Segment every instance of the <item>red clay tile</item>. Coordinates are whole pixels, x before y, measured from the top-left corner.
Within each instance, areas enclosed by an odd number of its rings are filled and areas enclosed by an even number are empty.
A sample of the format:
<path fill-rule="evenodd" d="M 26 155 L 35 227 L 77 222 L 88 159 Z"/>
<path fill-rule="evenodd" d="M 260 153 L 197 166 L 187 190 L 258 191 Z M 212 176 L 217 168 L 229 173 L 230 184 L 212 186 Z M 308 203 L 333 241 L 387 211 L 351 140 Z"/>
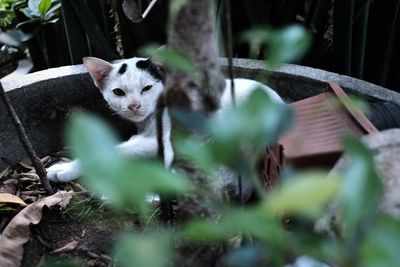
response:
<path fill-rule="evenodd" d="M 279 142 L 284 148 L 284 153 L 287 161 L 297 167 L 331 167 L 341 154 L 343 150 L 341 142 L 341 137 L 345 134 L 349 134 L 360 137 L 369 133 L 378 131 L 365 116 L 355 107 L 349 104 L 349 98 L 343 90 L 336 84 L 330 83 L 327 88 L 327 91 L 318 95 L 292 103 L 291 105 L 294 109 L 295 115 L 295 125 L 289 133 L 281 138 Z"/>

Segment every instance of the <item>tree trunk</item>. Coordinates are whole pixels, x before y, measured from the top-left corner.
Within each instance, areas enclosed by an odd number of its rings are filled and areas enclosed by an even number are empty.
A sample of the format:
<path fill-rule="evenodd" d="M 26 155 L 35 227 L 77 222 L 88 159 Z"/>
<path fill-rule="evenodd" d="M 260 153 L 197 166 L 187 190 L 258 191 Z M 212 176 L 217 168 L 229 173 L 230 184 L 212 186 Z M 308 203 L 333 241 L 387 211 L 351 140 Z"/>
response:
<path fill-rule="evenodd" d="M 215 0 L 187 0 L 185 1 L 172 1 L 170 11 L 170 31 L 168 41 L 168 45 L 169 49 L 183 54 L 193 63 L 197 70 L 197 74 L 190 74 L 174 69 L 169 70 L 167 74 L 166 85 L 166 106 L 176 106 L 186 108 L 190 110 L 202 112 L 206 114 L 215 111 L 219 105 L 219 100 L 225 85 L 224 77 L 220 69 L 217 45 L 215 34 Z"/>

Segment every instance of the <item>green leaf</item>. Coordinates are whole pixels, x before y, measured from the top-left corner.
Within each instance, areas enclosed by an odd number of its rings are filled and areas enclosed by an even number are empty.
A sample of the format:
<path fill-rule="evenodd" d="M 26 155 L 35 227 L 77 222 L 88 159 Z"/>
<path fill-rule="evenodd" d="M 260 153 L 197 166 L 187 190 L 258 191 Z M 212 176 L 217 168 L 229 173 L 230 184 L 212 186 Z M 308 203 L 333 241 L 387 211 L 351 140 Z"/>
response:
<path fill-rule="evenodd" d="M 264 90 L 256 89 L 248 98 L 245 102 L 235 108 L 229 108 L 218 113 L 214 119 L 206 121 L 202 120 L 201 133 L 189 137 L 185 137 L 174 135 L 174 141 L 176 152 L 179 156 L 190 162 L 202 170 L 210 177 L 214 176 L 218 167 L 222 164 L 239 173 L 244 177 L 256 184 L 255 176 L 253 170 L 253 164 L 265 150 L 266 146 L 274 141 L 291 126 L 293 117 L 292 111 L 289 106 L 272 101 L 269 96 Z M 199 120 L 190 115 L 190 120 L 195 121 Z"/>
<path fill-rule="evenodd" d="M 288 26 L 277 33 L 275 39 L 272 43 L 273 45 L 270 51 L 270 60 L 274 62 L 290 62 L 297 61 L 304 55 L 308 48 L 311 42 L 311 37 L 304 27 L 298 25 Z"/>
<path fill-rule="evenodd" d="M 173 246 L 172 237 L 170 233 L 162 232 L 154 232 L 151 234 L 126 234 L 121 237 L 115 248 L 115 256 L 119 266 L 126 267 L 136 266 L 145 267 L 163 267 L 169 266 L 172 258 Z"/>
<path fill-rule="evenodd" d="M 51 261 L 47 262 L 39 266 L 46 267 L 77 267 L 81 266 L 76 263 L 60 261 L 49 260 Z"/>
<path fill-rule="evenodd" d="M 52 6 L 46 13 L 44 19 L 47 21 L 45 22 L 55 21 L 56 23 L 55 19 L 59 20 L 58 19 L 60 18 L 53 18 L 58 14 L 56 13 L 61 7 L 61 3 L 57 3 L 53 5 Z"/>
<path fill-rule="evenodd" d="M 249 43 L 251 52 L 254 56 L 261 46 L 266 44 L 268 48 L 266 59 L 272 64 L 275 64 L 281 62 L 291 62 L 299 60 L 306 52 L 311 42 L 311 37 L 304 27 L 293 25 L 278 30 L 265 28 L 253 29 L 244 33 L 241 38 Z"/>
<path fill-rule="evenodd" d="M 198 72 L 195 66 L 187 56 L 177 51 L 164 47 L 160 47 L 153 45 L 151 46 L 147 46 L 141 49 L 141 54 L 146 56 L 151 57 L 152 60 L 161 62 L 167 66 L 171 68 L 177 69 L 187 73 L 191 73 L 192 74 Z"/>
<path fill-rule="evenodd" d="M 177 127 L 182 127 L 187 131 L 197 134 L 206 134 L 208 125 L 209 123 L 209 119 L 205 115 L 198 112 L 192 112 L 178 108 L 172 107 L 168 109 L 168 110 L 171 117 L 177 123 Z"/>
<path fill-rule="evenodd" d="M 115 148 L 117 141 L 116 136 L 97 116 L 86 114 L 76 114 L 72 119 L 69 129 L 69 140 L 72 145 L 73 151 L 76 157 L 81 158 L 83 160 L 82 164 L 84 168 L 88 168 L 94 170 L 99 170 L 103 173 L 112 173 L 112 170 L 118 169 L 123 163 L 122 157 Z M 107 167 L 98 163 L 105 162 Z"/>
<path fill-rule="evenodd" d="M 136 209 L 142 213 L 148 212 L 148 204 L 146 200 L 147 195 L 156 193 L 171 194 L 179 193 L 191 189 L 189 181 L 179 174 L 174 174 L 168 170 L 159 162 L 154 162 L 142 159 L 129 160 L 121 156 L 116 149 L 117 142 L 115 136 L 109 128 L 100 120 L 92 115 L 84 114 L 74 116 L 69 128 L 69 140 L 74 154 L 80 161 L 84 179 L 88 186 L 101 195 L 109 199 L 114 206 L 119 209 L 123 209 L 127 207 Z"/>
<path fill-rule="evenodd" d="M 8 166 L 7 168 L 0 172 L 0 180 L 4 177 L 9 173 L 9 169 L 10 169 Z"/>
<path fill-rule="evenodd" d="M 217 162 L 223 162 L 227 163 L 236 158 L 242 148 L 250 149 L 251 153 L 256 156 L 263 151 L 267 145 L 277 140 L 277 138 L 291 127 L 293 119 L 293 113 L 290 106 L 274 102 L 266 92 L 261 89 L 256 89 L 245 102 L 236 108 L 232 108 L 222 111 L 219 115 L 217 119 L 211 121 L 210 126 L 211 137 L 213 141 L 209 145 Z"/>
<path fill-rule="evenodd" d="M 51 6 L 52 0 L 41 0 L 38 6 L 38 9 L 41 15 L 41 17 L 44 17 L 47 12 L 50 8 Z"/>
<path fill-rule="evenodd" d="M 368 233 L 368 237 L 362 248 L 361 259 L 362 257 L 360 266 L 367 267 L 373 267 L 377 266 L 382 267 L 389 267 L 398 266 L 400 259 L 400 222 L 392 218 L 381 218 L 377 223 Z"/>
<path fill-rule="evenodd" d="M 332 178 L 334 177 L 327 178 L 327 173 L 317 172 L 308 172 L 299 174 L 287 181 L 279 188 L 269 194 L 263 205 L 263 209 L 268 212 L 272 212 L 273 214 L 300 215 L 318 215 L 339 191 L 341 182 L 340 178 Z"/>
<path fill-rule="evenodd" d="M 349 164 L 343 175 L 344 179 L 340 198 L 342 207 L 341 210 L 345 233 L 348 238 L 350 243 L 355 242 L 360 242 L 356 239 L 362 238 L 362 232 L 366 230 L 368 226 L 372 223 L 376 216 L 379 202 L 383 191 L 381 182 L 374 162 L 372 153 L 360 141 L 353 137 L 346 137 L 344 140 L 344 146 L 346 149 L 346 153 L 350 158 Z"/>
<path fill-rule="evenodd" d="M 182 237 L 194 241 L 225 241 L 239 234 L 249 234 L 268 243 L 269 245 L 279 247 L 283 246 L 284 240 L 284 232 L 279 222 L 278 222 L 260 209 L 250 208 L 245 209 L 231 209 L 224 212 L 218 222 L 214 220 L 196 220 L 191 222 L 185 226 L 181 233 Z"/>
<path fill-rule="evenodd" d="M 206 141 L 200 139 L 184 136 L 186 137 L 174 135 L 174 139 L 175 149 L 175 153 L 181 158 L 185 159 L 196 167 L 201 169 L 210 175 L 212 175 L 215 170 L 217 166 L 217 162 L 215 162 L 214 157 L 211 150 L 209 146 L 207 146 Z"/>

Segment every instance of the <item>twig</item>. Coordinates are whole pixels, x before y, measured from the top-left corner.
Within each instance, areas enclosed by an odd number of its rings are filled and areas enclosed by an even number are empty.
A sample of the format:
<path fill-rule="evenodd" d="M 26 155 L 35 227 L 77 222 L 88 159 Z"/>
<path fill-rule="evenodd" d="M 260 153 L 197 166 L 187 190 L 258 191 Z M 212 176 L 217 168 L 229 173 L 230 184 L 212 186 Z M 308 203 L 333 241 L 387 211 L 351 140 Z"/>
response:
<path fill-rule="evenodd" d="M 8 98 L 0 81 L 0 96 L 8 112 L 10 117 L 14 124 L 18 133 L 19 138 L 25 150 L 29 156 L 36 171 L 39 177 L 41 182 L 45 189 L 47 194 L 49 195 L 53 194 L 53 190 L 49 183 L 47 176 L 46 171 L 42 163 L 36 154 L 26 134 L 26 132 Z"/>
<path fill-rule="evenodd" d="M 115 36 L 114 35 L 116 49 L 118 54 L 121 58 L 124 58 L 124 53 L 125 55 L 124 48 L 122 42 L 121 24 L 120 21 L 119 15 L 117 11 L 117 4 L 116 0 L 109 0 L 108 3 L 111 7 L 110 12 L 112 19 L 113 17 L 114 23 L 114 28 L 113 28 Z"/>
<path fill-rule="evenodd" d="M 226 7 L 225 14 L 226 25 L 227 43 L 228 64 L 229 80 L 230 78 L 231 88 L 231 95 L 233 106 L 236 106 L 235 91 L 234 81 L 233 66 L 233 45 L 232 30 L 231 15 L 231 11 L 230 0 L 225 0 L 225 9 Z"/>
<path fill-rule="evenodd" d="M 155 4 L 156 4 L 157 0 L 153 0 L 146 9 L 143 13 L 142 16 L 143 19 L 146 17 Z"/>
<path fill-rule="evenodd" d="M 233 65 L 233 47 L 232 28 L 231 7 L 230 0 L 225 0 L 225 16 L 226 24 L 227 44 L 228 66 L 228 70 L 231 87 L 231 96 L 232 104 L 235 108 L 236 105 L 235 90 L 234 80 Z M 242 177 L 240 174 L 238 177 L 238 182 L 239 192 L 240 202 L 243 206 L 244 203 L 243 190 L 243 184 Z"/>
<path fill-rule="evenodd" d="M 162 121 L 163 113 L 165 110 L 165 103 L 164 96 L 165 95 L 161 94 L 157 101 L 156 112 L 156 125 L 157 133 L 158 153 L 158 157 L 165 165 L 165 157 L 163 137 L 164 135 Z"/>
<path fill-rule="evenodd" d="M 165 110 L 165 103 L 164 96 L 165 95 L 161 94 L 157 101 L 156 116 L 157 139 L 158 145 L 158 157 L 163 163 L 165 166 L 165 155 L 164 138 L 163 119 L 163 114 Z M 161 194 L 160 199 L 160 217 L 162 221 L 166 224 L 168 222 L 172 224 L 173 218 L 173 209 L 171 199 Z"/>

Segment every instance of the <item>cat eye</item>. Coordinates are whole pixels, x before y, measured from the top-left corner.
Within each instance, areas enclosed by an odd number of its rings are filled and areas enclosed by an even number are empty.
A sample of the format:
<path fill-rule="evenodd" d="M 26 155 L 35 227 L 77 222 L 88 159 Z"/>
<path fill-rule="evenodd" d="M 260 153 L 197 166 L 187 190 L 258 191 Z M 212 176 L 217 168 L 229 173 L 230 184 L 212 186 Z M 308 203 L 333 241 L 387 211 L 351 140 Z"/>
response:
<path fill-rule="evenodd" d="M 125 94 L 125 93 L 122 89 L 118 88 L 112 90 L 115 95 L 120 96 L 124 96 Z"/>
<path fill-rule="evenodd" d="M 141 93 L 143 93 L 151 89 L 152 87 L 152 85 L 147 85 L 149 86 L 146 86 L 142 89 Z"/>

